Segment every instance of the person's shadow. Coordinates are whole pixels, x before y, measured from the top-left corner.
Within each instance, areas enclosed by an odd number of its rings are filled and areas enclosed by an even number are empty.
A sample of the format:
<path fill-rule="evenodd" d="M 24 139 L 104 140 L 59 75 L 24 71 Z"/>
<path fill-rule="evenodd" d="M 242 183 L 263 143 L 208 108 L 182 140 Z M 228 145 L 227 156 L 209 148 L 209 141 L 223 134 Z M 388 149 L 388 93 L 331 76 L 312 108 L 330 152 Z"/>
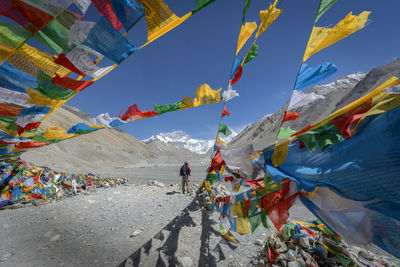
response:
<path fill-rule="evenodd" d="M 196 196 L 190 204 L 183 210 L 181 214 L 177 216 L 155 235 L 120 264 L 118 266 L 122 267 L 133 266 L 146 265 L 145 259 L 141 259 L 142 252 L 148 256 L 152 250 L 153 242 L 163 244 L 154 250 L 158 253 L 156 265 L 154 266 L 175 266 L 179 263 L 175 254 L 178 248 L 179 235 L 182 228 L 185 227 L 194 227 L 196 224 L 191 216 L 191 212 L 198 211 L 201 207 L 203 199 L 201 196 Z M 200 236 L 201 242 L 199 260 L 197 266 L 216 266 L 217 262 L 225 259 L 220 243 L 223 242 L 229 246 L 233 251 L 236 247 L 223 239 L 223 237 L 213 250 L 218 254 L 218 261 L 215 256 L 211 253 L 210 242 L 210 235 L 213 234 L 218 236 L 222 236 L 220 232 L 213 229 L 212 224 L 216 223 L 209 217 L 208 212 L 202 212 L 202 222 L 201 220 L 202 231 Z M 165 236 L 168 234 L 167 239 Z"/>

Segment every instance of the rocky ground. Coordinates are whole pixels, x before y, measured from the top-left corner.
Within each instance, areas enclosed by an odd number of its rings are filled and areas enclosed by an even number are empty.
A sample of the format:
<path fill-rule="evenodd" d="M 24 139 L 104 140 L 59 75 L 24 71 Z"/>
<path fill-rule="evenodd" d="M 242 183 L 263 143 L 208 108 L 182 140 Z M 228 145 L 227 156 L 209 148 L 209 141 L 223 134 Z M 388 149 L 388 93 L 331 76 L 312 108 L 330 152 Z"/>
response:
<path fill-rule="evenodd" d="M 130 184 L 112 188 L 101 189 L 57 202 L 39 206 L 26 206 L 22 208 L 0 210 L 0 241 L 0 266 L 159 266 L 179 264 L 183 266 L 245 266 L 257 262 L 255 258 L 264 238 L 269 234 L 269 230 L 262 229 L 254 236 L 238 236 L 239 244 L 227 243 L 220 234 L 217 215 L 210 217 L 200 207 L 201 200 L 193 195 L 182 195 L 177 184 L 170 185 L 159 182 L 138 185 Z M 309 214 L 304 207 L 296 206 L 291 213 L 298 219 L 309 219 Z"/>

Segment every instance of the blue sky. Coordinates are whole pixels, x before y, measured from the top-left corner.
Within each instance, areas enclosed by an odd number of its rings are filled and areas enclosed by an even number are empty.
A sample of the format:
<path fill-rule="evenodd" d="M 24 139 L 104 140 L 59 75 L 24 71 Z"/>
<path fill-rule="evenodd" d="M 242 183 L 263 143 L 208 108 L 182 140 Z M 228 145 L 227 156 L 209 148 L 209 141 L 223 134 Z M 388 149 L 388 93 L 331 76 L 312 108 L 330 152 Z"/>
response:
<path fill-rule="evenodd" d="M 135 103 L 143 110 L 153 110 L 153 103 L 168 104 L 181 100 L 186 95 L 194 97 L 195 92 L 200 84 L 207 83 L 214 89 L 227 87 L 232 62 L 240 27 L 244 0 L 219 0 L 199 12 L 175 29 L 139 51 L 133 54 L 112 72 L 76 96 L 68 104 L 79 108 L 94 116 L 108 111 L 112 117 L 118 115 L 123 108 Z M 277 6 L 285 11 L 258 40 L 259 49 L 257 58 L 244 67 L 242 78 L 233 88 L 239 92 L 240 96 L 228 102 L 227 107 L 232 113 L 222 121 L 236 131 L 270 113 L 274 113 L 289 100 L 296 76 L 312 26 L 319 0 L 280 0 Z M 327 83 L 351 73 L 368 71 L 375 67 L 389 63 L 399 56 L 400 41 L 398 12 L 400 5 L 399 0 L 340 0 L 318 21 L 317 26 L 333 26 L 351 11 L 357 15 L 363 10 L 372 11 L 368 25 L 362 30 L 312 56 L 307 63 L 312 66 L 328 61 L 337 64 L 338 72 L 320 83 Z M 222 107 L 222 102 L 196 108 L 167 113 L 156 117 L 129 123 L 121 128 L 139 139 L 144 139 L 161 132 L 169 132 L 182 129 L 194 138 L 205 139 L 214 139 Z M 146 42 L 147 36 L 144 18 L 126 36 L 132 44 L 139 46 Z M 170 8 L 180 17 L 195 7 L 196 0 L 165 0 Z M 272 1 L 260 0 L 253 0 L 246 17 L 246 21 L 259 21 L 258 10 L 267 8 Z M 97 16 L 95 8 L 91 6 L 85 19 L 95 21 Z M 242 50 L 244 54 L 249 47 L 248 43 Z M 100 65 L 106 65 L 108 61 L 103 61 Z"/>

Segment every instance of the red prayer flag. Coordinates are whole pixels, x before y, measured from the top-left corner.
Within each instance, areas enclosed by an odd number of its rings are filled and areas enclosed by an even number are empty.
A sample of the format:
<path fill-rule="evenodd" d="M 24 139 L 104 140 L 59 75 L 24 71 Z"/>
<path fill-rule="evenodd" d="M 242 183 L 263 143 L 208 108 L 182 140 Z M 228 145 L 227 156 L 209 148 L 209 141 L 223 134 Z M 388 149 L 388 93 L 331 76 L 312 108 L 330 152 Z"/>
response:
<path fill-rule="evenodd" d="M 273 264 L 278 256 L 279 256 L 279 252 L 278 252 L 273 248 L 272 248 L 270 244 L 268 247 L 268 259 L 271 264 Z"/>
<path fill-rule="evenodd" d="M 20 0 L 2 0 L 0 6 L 0 14 L 9 18 L 15 21 L 22 26 L 32 33 L 36 33 L 48 24 L 53 18 L 52 16 L 35 7 L 25 3 Z"/>
<path fill-rule="evenodd" d="M 62 78 L 56 74 L 56 76 L 52 79 L 52 83 L 59 85 L 67 89 L 72 90 L 79 92 L 83 90 L 87 87 L 94 83 L 94 81 L 78 81 L 68 77 L 64 77 Z"/>
<path fill-rule="evenodd" d="M 56 59 L 53 55 L 54 59 L 55 58 L 54 62 L 76 73 L 82 76 L 85 76 L 86 74 L 82 72 L 68 59 L 64 53 L 62 53 L 58 55 Z"/>
<path fill-rule="evenodd" d="M 106 16 L 110 22 L 113 27 L 117 30 L 121 30 L 123 26 L 118 18 L 114 12 L 111 5 L 110 0 L 91 0 L 91 1 L 95 7 L 99 12 L 102 16 Z"/>
<path fill-rule="evenodd" d="M 278 231 L 286 222 L 289 217 L 289 210 L 291 207 L 295 199 L 299 194 L 300 196 L 300 192 L 298 192 L 294 194 L 285 199 L 280 201 L 276 204 L 269 208 L 267 212 L 268 216 L 275 227 Z"/>
<path fill-rule="evenodd" d="M 283 117 L 283 122 L 292 120 L 296 120 L 299 116 L 300 115 L 296 112 L 290 113 L 292 112 L 286 111 L 285 110 L 284 119 Z"/>
<path fill-rule="evenodd" d="M 18 126 L 18 132 L 17 130 L 18 135 L 21 135 L 23 132 L 35 129 L 39 127 L 41 123 L 42 122 L 31 122 L 33 123 L 29 123 L 24 127 Z"/>
<path fill-rule="evenodd" d="M 140 118 L 151 117 L 157 115 L 158 115 L 158 113 L 154 111 L 141 111 L 137 105 L 138 104 L 134 104 L 128 107 L 127 107 L 125 112 L 120 112 L 123 113 L 122 115 L 118 116 L 121 120 L 125 121 L 130 120 L 135 120 Z"/>
<path fill-rule="evenodd" d="M 45 146 L 51 144 L 51 143 L 34 142 L 20 142 L 19 144 L 15 145 L 15 149 L 18 149 L 33 148 Z"/>
<path fill-rule="evenodd" d="M 219 148 L 218 150 L 214 156 L 211 163 L 211 166 L 207 168 L 207 172 L 218 171 L 225 165 L 225 163 L 220 153 L 220 152 Z"/>
<path fill-rule="evenodd" d="M 13 104 L 4 103 L 0 103 L 0 116 L 17 116 L 21 111 L 21 109 L 25 109 L 25 107 Z"/>
<path fill-rule="evenodd" d="M 241 77 L 243 72 L 242 67 L 242 65 L 240 64 L 237 69 L 235 73 L 235 77 L 231 80 L 230 79 L 231 85 L 234 85 Z"/>
<path fill-rule="evenodd" d="M 353 110 L 350 111 L 342 115 L 331 121 L 342 134 L 344 139 L 348 139 L 352 136 L 351 129 L 351 124 L 356 121 L 360 119 L 371 107 L 371 100 L 367 102 L 362 104 Z"/>
<path fill-rule="evenodd" d="M 223 109 L 221 117 L 222 119 L 224 116 L 228 116 L 232 113 L 230 112 L 226 109 L 226 104 L 224 103 Z"/>

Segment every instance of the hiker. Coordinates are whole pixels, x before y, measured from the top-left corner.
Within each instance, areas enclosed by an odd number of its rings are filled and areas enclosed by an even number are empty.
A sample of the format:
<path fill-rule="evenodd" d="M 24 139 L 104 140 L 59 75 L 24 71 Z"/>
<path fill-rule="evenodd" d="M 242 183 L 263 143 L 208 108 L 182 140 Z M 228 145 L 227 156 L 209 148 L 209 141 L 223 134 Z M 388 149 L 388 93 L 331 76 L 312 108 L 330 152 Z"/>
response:
<path fill-rule="evenodd" d="M 185 190 L 188 194 L 189 192 L 189 178 L 191 171 L 191 170 L 188 163 L 186 161 L 183 166 L 180 169 L 180 176 L 182 176 L 182 193 L 185 194 Z"/>

